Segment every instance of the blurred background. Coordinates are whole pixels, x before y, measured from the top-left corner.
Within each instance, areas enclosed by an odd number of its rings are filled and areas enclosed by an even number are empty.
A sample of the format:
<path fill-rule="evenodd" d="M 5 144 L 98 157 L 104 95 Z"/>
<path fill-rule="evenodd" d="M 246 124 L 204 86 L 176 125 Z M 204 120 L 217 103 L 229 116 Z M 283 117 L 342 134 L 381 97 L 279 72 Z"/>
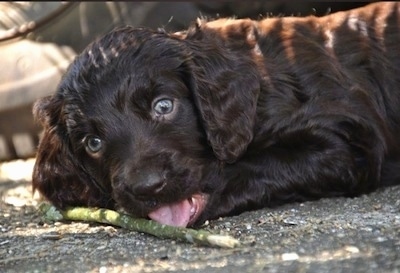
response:
<path fill-rule="evenodd" d="M 234 16 L 238 18 L 248 17 L 258 19 L 269 16 L 302 16 L 311 15 L 320 16 L 337 11 L 363 6 L 369 2 L 350 2 L 256 1 L 243 1 L 229 2 L 219 1 L 185 2 L 33 2 L 0 2 L 0 162 L 34 157 L 41 130 L 40 126 L 34 122 L 32 114 L 32 104 L 38 98 L 54 93 L 63 74 L 75 56 L 97 37 L 121 25 L 143 26 L 153 28 L 163 28 L 169 31 L 176 31 L 184 29 L 199 16 L 211 18 Z"/>

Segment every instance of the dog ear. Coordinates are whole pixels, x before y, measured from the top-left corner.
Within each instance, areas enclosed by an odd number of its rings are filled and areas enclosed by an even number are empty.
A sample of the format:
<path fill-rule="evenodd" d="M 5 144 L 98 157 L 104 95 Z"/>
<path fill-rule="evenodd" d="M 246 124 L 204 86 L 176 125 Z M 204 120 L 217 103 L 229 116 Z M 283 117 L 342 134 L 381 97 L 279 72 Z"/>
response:
<path fill-rule="evenodd" d="M 36 120 L 42 123 L 44 130 L 42 137 L 37 150 L 36 160 L 32 176 L 33 190 L 39 190 L 39 192 L 57 207 L 75 206 L 79 205 L 92 206 L 109 206 L 108 202 L 110 198 L 93 185 L 91 185 L 91 178 L 73 158 L 72 152 L 69 144 L 67 130 L 63 120 L 62 111 L 63 105 L 62 100 L 55 96 L 39 99 L 34 105 L 33 110 L 33 114 Z"/>
<path fill-rule="evenodd" d="M 222 20 L 221 22 L 206 23 L 198 22 L 195 27 L 190 30 L 185 38 L 191 51 L 193 64 L 192 74 L 194 85 L 194 97 L 201 115 L 210 145 L 219 160 L 229 163 L 235 162 L 246 150 L 253 137 L 253 133 L 256 116 L 256 110 L 261 81 L 259 60 L 260 54 L 256 40 L 255 29 L 251 20 Z"/>

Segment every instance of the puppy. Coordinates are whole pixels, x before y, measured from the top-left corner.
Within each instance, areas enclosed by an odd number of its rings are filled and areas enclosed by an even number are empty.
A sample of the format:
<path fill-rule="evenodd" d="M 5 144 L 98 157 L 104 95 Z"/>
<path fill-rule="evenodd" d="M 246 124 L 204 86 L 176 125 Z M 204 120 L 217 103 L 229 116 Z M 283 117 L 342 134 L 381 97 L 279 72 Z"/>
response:
<path fill-rule="evenodd" d="M 89 45 L 72 63 L 54 95 L 37 101 L 33 110 L 35 117 L 43 124 L 44 134 L 39 146 L 33 176 L 33 187 L 59 208 L 82 205 L 121 209 L 137 217 L 147 217 L 164 224 L 179 226 L 196 226 L 205 220 L 289 202 L 311 200 L 324 197 L 343 196 L 351 197 L 370 192 L 381 186 L 398 184 L 400 180 L 399 144 L 400 134 L 400 4 L 396 2 L 379 2 L 357 9 L 324 16 L 268 18 L 258 21 L 239 19 L 200 20 L 187 30 L 177 33 L 129 27 L 118 28 Z"/>

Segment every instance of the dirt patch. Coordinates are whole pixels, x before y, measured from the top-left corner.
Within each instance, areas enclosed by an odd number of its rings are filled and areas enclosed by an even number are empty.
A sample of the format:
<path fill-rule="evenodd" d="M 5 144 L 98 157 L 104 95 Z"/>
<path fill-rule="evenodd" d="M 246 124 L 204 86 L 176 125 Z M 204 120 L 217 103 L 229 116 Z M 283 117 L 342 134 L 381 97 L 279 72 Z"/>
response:
<path fill-rule="evenodd" d="M 387 188 L 358 198 L 336 198 L 298 204 L 290 204 L 274 209 L 267 209 L 244 213 L 235 217 L 229 217 L 209 222 L 205 228 L 216 233 L 229 234 L 241 240 L 243 247 L 231 250 L 197 246 L 170 240 L 163 240 L 147 235 L 105 225 L 82 223 L 61 223 L 47 224 L 43 222 L 36 209 L 39 200 L 37 196 L 32 197 L 30 181 L 30 173 L 34 160 L 29 160 L 0 165 L 0 272 L 199 272 L 387 272 L 400 272 L 400 187 Z"/>

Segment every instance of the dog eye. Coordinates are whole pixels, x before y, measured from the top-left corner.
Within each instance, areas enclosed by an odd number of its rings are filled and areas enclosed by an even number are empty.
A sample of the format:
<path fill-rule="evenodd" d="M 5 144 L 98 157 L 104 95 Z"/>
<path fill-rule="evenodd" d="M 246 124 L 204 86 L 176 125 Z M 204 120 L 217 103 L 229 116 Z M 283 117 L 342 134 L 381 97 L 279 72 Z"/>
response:
<path fill-rule="evenodd" d="M 156 102 L 154 106 L 154 111 L 159 115 L 165 115 L 171 113 L 173 110 L 174 104 L 173 106 L 173 101 L 169 99 L 161 99 Z"/>
<path fill-rule="evenodd" d="M 102 140 L 98 137 L 94 136 L 90 136 L 85 138 L 85 143 L 86 149 L 88 153 L 94 154 L 98 152 L 102 149 Z"/>

